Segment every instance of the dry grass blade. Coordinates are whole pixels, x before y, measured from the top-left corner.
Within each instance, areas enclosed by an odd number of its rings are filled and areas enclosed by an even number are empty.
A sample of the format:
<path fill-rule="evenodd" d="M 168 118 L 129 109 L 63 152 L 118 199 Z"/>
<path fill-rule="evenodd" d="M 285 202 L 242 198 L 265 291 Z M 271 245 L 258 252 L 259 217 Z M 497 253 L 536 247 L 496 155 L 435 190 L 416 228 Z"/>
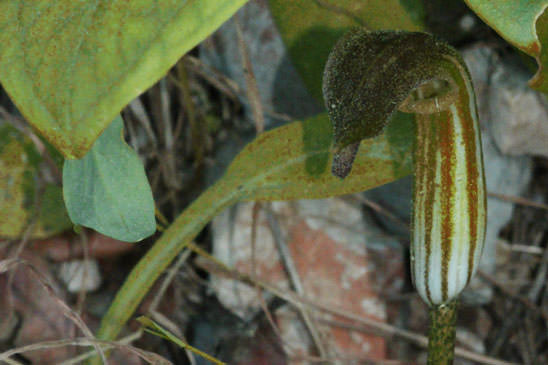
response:
<path fill-rule="evenodd" d="M 0 261 L 0 274 L 14 268 L 19 265 L 22 265 L 30 270 L 37 278 L 39 282 L 49 295 L 57 304 L 61 309 L 64 315 L 76 325 L 88 339 L 93 340 L 94 338 L 93 334 L 78 314 L 72 310 L 69 306 L 56 295 L 54 289 L 45 277 L 32 265 L 24 260 L 16 258 L 10 259 Z M 100 356 L 104 364 L 108 364 L 106 357 L 103 351 L 99 346 L 92 344 L 96 349 L 97 352 Z"/>
<path fill-rule="evenodd" d="M 149 311 L 156 311 L 160 302 L 163 297 L 169 286 L 172 282 L 180 268 L 187 260 L 191 254 L 191 250 L 185 249 L 179 256 L 177 260 L 167 272 L 166 276 L 161 285 L 157 293 L 153 299 L 149 308 Z"/>
<path fill-rule="evenodd" d="M 58 365 L 76 365 L 84 363 L 85 360 L 90 358 L 96 354 L 96 350 L 92 350 L 88 352 L 75 357 L 71 359 L 65 361 Z M 127 336 L 116 341 L 119 345 L 128 345 L 134 341 L 138 340 L 142 336 L 143 332 L 142 330 L 139 330 Z M 102 345 L 103 351 L 108 351 L 114 347 L 111 345 Z"/>
<path fill-rule="evenodd" d="M 258 286 L 264 289 L 294 305 L 305 305 L 314 310 L 320 311 L 353 321 L 359 325 L 356 329 L 359 328 L 367 333 L 374 331 L 386 336 L 396 336 L 424 348 L 427 348 L 427 337 L 417 333 L 399 328 L 376 320 L 361 317 L 350 312 L 329 306 L 316 299 L 306 299 L 294 292 L 280 289 L 270 284 L 252 278 L 247 275 L 229 267 L 213 258 L 206 253 L 203 257 L 208 260 L 196 261 L 199 267 L 215 275 L 222 275 L 230 277 L 252 286 Z M 455 355 L 461 358 L 478 362 L 478 363 L 488 365 L 511 365 L 511 363 L 491 357 L 483 355 L 461 348 L 456 346 Z"/>
<path fill-rule="evenodd" d="M 304 288 L 299 274 L 289 249 L 282 234 L 278 221 L 271 210 L 269 205 L 267 205 L 265 210 L 269 226 L 272 232 L 272 235 L 280 256 L 289 278 L 292 286 L 299 295 L 304 296 Z M 314 319 L 309 311 L 302 305 L 298 305 L 297 307 L 317 349 L 321 357 L 324 358 L 327 356 L 327 351 L 322 341 Z"/>
<path fill-rule="evenodd" d="M 237 95 L 240 91 L 239 85 L 233 80 L 229 78 L 215 69 L 205 64 L 199 59 L 190 55 L 186 55 L 184 59 L 185 64 L 189 66 L 191 70 L 203 78 L 209 83 L 233 101 L 238 102 L 238 97 Z"/>
<path fill-rule="evenodd" d="M 542 316 L 548 322 L 548 313 L 545 313 L 530 300 L 506 288 L 503 284 L 498 282 L 493 276 L 484 271 L 480 270 L 479 269 L 478 273 L 481 278 L 500 290 L 505 295 L 518 301 L 536 314 Z"/>
<path fill-rule="evenodd" d="M 133 115 L 134 115 L 145 131 L 152 144 L 156 147 L 158 143 L 156 136 L 153 131 L 151 126 L 151 122 L 146 110 L 140 98 L 136 98 L 128 105 Z"/>
<path fill-rule="evenodd" d="M 263 133 L 265 126 L 263 107 L 260 98 L 259 89 L 258 89 L 247 47 L 244 38 L 243 33 L 239 21 L 235 17 L 236 30 L 238 41 L 238 46 L 242 60 L 243 71 L 245 78 L 247 95 L 248 97 L 256 127 L 257 134 Z"/>
<path fill-rule="evenodd" d="M 160 287 L 157 293 L 153 299 L 149 308 L 149 312 L 151 313 L 153 317 L 157 317 L 160 314 L 156 312 L 160 302 L 168 288 L 171 284 L 182 265 L 186 262 L 190 255 L 192 251 L 186 248 L 179 256 L 177 260 L 171 267 L 167 272 L 167 274 Z M 188 349 L 184 349 L 191 364 L 195 364 L 194 355 Z M 159 318 L 155 318 L 156 320 Z"/>
<path fill-rule="evenodd" d="M 206 353 L 194 347 L 183 341 L 176 336 L 172 333 L 162 327 L 147 317 L 142 316 L 136 319 L 144 326 L 144 330 L 149 333 L 156 336 L 172 342 L 182 348 L 187 349 L 193 352 L 203 358 L 215 364 L 220 365 L 225 365 L 227 364 Z"/>
<path fill-rule="evenodd" d="M 492 192 L 488 192 L 488 196 L 511 202 L 517 204 L 525 206 L 548 210 L 548 205 L 546 204 L 535 202 L 525 198 L 513 196 L 502 194 Z"/>
<path fill-rule="evenodd" d="M 110 347 L 108 348 L 124 349 L 132 352 L 150 364 L 159 365 L 172 365 L 171 362 L 159 355 L 132 346 L 110 341 L 104 341 L 87 338 L 77 338 L 68 340 L 46 341 L 24 346 L 0 353 L 0 361 L 8 361 L 9 358 L 17 354 L 45 349 L 69 346 L 92 346 L 99 349 L 102 353 L 104 348 Z"/>

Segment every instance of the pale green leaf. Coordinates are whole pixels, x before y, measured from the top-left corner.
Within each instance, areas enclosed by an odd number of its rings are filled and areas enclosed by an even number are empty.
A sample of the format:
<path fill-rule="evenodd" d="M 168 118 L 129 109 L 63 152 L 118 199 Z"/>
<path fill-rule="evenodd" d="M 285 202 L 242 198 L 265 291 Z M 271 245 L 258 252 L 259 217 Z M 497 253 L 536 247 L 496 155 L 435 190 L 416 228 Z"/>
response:
<path fill-rule="evenodd" d="M 131 242 L 138 241 L 154 233 L 156 228 L 153 196 L 143 166 L 138 156 L 123 140 L 123 120 L 118 116 L 96 141 L 89 153 L 80 160 L 66 160 L 63 169 L 63 191 L 65 201 L 71 220 L 76 224 L 92 228 L 99 232 L 119 240 Z"/>
<path fill-rule="evenodd" d="M 0 82 L 24 116 L 67 158 L 82 157 L 100 134 L 128 102 L 144 91 L 165 74 L 178 59 L 228 19 L 247 0 L 163 0 L 105 1 L 40 0 L 32 1 L 10 0 L 0 2 Z"/>
<path fill-rule="evenodd" d="M 545 10 L 548 6 L 548 0 L 500 0 L 496 1 L 488 0 L 465 0 L 469 7 L 481 18 L 498 33 L 509 42 L 516 47 L 533 57 L 537 58 L 539 69 L 536 75 L 531 79 L 530 84 L 534 88 L 544 92 L 548 92 L 548 77 L 547 73 L 548 65 L 548 15 Z"/>

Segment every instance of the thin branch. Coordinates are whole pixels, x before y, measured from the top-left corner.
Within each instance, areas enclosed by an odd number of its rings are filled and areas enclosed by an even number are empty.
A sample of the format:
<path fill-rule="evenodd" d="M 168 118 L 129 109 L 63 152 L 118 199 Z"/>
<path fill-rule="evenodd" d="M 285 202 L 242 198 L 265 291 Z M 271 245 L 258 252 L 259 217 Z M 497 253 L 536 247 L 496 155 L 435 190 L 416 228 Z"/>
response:
<path fill-rule="evenodd" d="M 127 350 L 135 354 L 144 360 L 151 364 L 158 365 L 172 365 L 172 363 L 163 357 L 154 353 L 131 346 L 116 342 L 85 338 L 74 338 L 76 339 L 64 340 L 46 341 L 24 346 L 9 350 L 0 354 L 0 360 L 7 361 L 12 356 L 22 353 L 46 349 L 70 346 L 92 346 L 98 348 L 102 352 L 109 348 L 114 348 Z"/>
<path fill-rule="evenodd" d="M 279 223 L 268 205 L 265 210 L 267 220 L 271 229 L 274 240 L 277 247 L 285 269 L 292 285 L 295 290 L 299 295 L 304 296 L 304 288 L 299 274 L 290 251 L 282 234 Z M 314 343 L 318 350 L 321 357 L 327 357 L 327 351 L 321 339 L 319 331 L 312 316 L 303 305 L 296 305 L 310 334 Z"/>
<path fill-rule="evenodd" d="M 497 193 L 492 192 L 488 192 L 488 196 L 496 198 L 502 200 L 525 206 L 548 210 L 548 206 L 547 204 L 535 202 L 531 200 L 525 198 Z"/>
<path fill-rule="evenodd" d="M 224 275 L 240 281 L 251 286 L 257 285 L 264 289 L 294 305 L 303 304 L 308 306 L 312 309 L 330 314 L 347 319 L 366 327 L 364 331 L 368 333 L 373 330 L 385 336 L 396 336 L 415 344 L 423 348 L 427 348 L 427 337 L 417 333 L 399 328 L 389 324 L 375 320 L 358 316 L 351 312 L 330 306 L 317 299 L 309 299 L 301 296 L 294 292 L 280 289 L 268 283 L 259 280 L 255 280 L 247 275 L 218 262 L 218 260 L 212 260 L 206 256 L 209 261 L 197 261 L 198 266 L 211 273 L 217 275 Z M 458 347 L 455 348 L 455 355 L 464 359 L 475 361 L 482 364 L 491 365 L 511 365 L 512 363 L 506 362 L 492 357 L 486 356 Z"/>
<path fill-rule="evenodd" d="M 236 16 L 235 22 L 238 44 L 246 86 L 246 92 L 251 108 L 256 128 L 257 135 L 261 134 L 264 130 L 265 126 L 264 113 L 259 91 L 254 73 L 247 46 L 244 39 L 243 32 L 237 17 Z"/>
<path fill-rule="evenodd" d="M 54 289 L 45 277 L 31 264 L 24 260 L 15 258 L 0 261 L 0 274 L 22 264 L 32 272 L 37 278 L 39 282 L 49 295 L 57 304 L 61 309 L 64 315 L 72 321 L 82 332 L 89 340 L 94 340 L 95 338 L 90 330 L 80 316 L 75 312 L 62 300 L 56 295 Z M 95 344 L 92 344 L 96 349 L 102 360 L 105 365 L 108 364 L 106 357 L 102 349 Z"/>

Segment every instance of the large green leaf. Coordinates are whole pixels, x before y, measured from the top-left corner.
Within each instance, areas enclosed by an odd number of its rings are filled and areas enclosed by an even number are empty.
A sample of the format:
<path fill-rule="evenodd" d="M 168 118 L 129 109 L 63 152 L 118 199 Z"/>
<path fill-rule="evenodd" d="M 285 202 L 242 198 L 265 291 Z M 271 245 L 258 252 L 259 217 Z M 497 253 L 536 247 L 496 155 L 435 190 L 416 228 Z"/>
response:
<path fill-rule="evenodd" d="M 124 141 L 122 132 L 123 126 L 122 118 L 118 116 L 96 141 L 89 153 L 80 160 L 66 160 L 63 169 L 63 193 L 69 216 L 74 223 L 92 228 L 106 235 L 120 240 L 129 242 L 138 241 L 154 233 L 156 228 L 153 196 L 143 166 L 138 156 Z"/>
<path fill-rule="evenodd" d="M 144 91 L 165 74 L 180 57 L 218 27 L 247 0 L 135 0 L 131 1 L 113 0 L 84 1 L 62 0 L 37 0 L 33 1 L 7 0 L 0 2 L 0 81 L 24 116 L 58 149 L 68 158 L 78 158 L 84 155 L 100 134 L 128 102 Z"/>
<path fill-rule="evenodd" d="M 416 14 L 420 12 L 421 2 L 417 0 L 367 0 L 269 0 L 270 9 L 287 48 L 292 61 L 312 95 L 322 101 L 321 86 L 323 69 L 328 56 L 336 41 L 352 27 L 363 26 L 371 30 L 388 29 L 397 29 L 413 31 L 421 30 L 422 26 Z M 411 13 L 407 10 L 416 9 Z"/>
<path fill-rule="evenodd" d="M 133 270 L 118 293 L 108 312 L 103 318 L 99 338 L 111 340 L 115 338 L 157 278 L 177 255 L 215 215 L 228 206 L 242 200 L 278 200 L 316 198 L 325 198 L 337 195 L 358 192 L 390 182 L 411 173 L 412 169 L 412 147 L 414 131 L 414 117 L 409 114 L 398 113 L 387 127 L 385 134 L 362 142 L 351 173 L 343 180 L 332 176 L 330 169 L 332 157 L 332 129 L 326 113 L 302 122 L 295 122 L 265 133 L 245 147 L 235 159 L 223 177 L 196 200 L 176 219 Z"/>
<path fill-rule="evenodd" d="M 39 175 L 40 164 L 42 160 L 31 141 L 16 129 L 8 125 L 2 125 L 0 129 L 0 237 L 9 238 L 19 238 L 29 226 L 32 220 L 36 218 L 36 224 L 30 234 L 30 238 L 44 238 L 58 233 L 71 227 L 71 223 L 67 215 L 63 201 L 61 188 L 53 184 L 47 184 L 40 196 Z M 40 211 L 36 212 L 36 206 L 40 206 Z"/>
<path fill-rule="evenodd" d="M 548 92 L 548 12 L 545 11 L 548 6 L 548 0 L 500 0 L 496 1 L 486 0 L 465 0 L 469 7 L 481 18 L 504 38 L 509 42 L 526 53 L 536 58 L 539 66 L 537 73 L 530 81 L 530 85 L 534 88 L 544 92 Z"/>

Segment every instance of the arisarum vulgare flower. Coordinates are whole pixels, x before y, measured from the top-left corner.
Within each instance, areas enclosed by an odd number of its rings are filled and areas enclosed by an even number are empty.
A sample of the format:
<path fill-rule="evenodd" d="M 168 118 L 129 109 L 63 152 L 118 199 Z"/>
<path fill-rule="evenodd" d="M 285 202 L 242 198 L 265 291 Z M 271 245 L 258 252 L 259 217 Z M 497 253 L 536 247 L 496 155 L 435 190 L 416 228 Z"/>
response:
<path fill-rule="evenodd" d="M 411 262 L 413 282 L 420 296 L 431 306 L 433 323 L 431 329 L 429 363 L 451 363 L 454 343 L 455 299 L 470 281 L 479 264 L 484 241 L 486 218 L 486 198 L 480 134 L 475 97 L 469 74 L 461 57 L 452 47 L 428 34 L 397 31 L 381 31 L 371 32 L 361 29 L 355 29 L 344 36 L 334 48 L 325 67 L 323 89 L 326 106 L 334 127 L 335 151 L 332 168 L 333 174 L 342 178 L 349 174 L 361 140 L 380 135 L 396 110 L 415 114 L 414 181 Z M 441 348 L 448 343 L 450 348 Z"/>

